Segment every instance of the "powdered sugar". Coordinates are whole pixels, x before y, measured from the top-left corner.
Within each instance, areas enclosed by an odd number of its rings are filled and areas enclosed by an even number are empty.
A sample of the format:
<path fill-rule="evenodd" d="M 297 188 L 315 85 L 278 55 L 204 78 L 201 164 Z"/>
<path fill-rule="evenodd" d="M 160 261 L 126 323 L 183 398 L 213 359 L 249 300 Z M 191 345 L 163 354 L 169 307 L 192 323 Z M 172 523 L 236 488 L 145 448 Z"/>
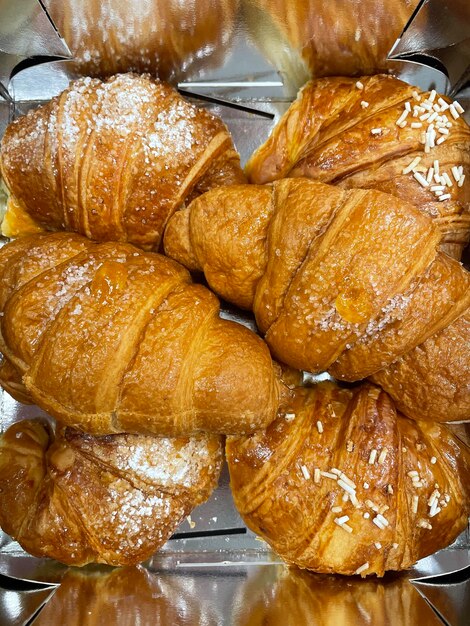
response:
<path fill-rule="evenodd" d="M 384 307 L 381 310 L 380 315 L 373 320 L 370 321 L 364 331 L 363 340 L 373 336 L 380 332 L 393 321 L 397 321 L 403 319 L 411 299 L 411 294 L 397 294 L 388 300 Z"/>
<path fill-rule="evenodd" d="M 149 135 L 144 145 L 147 155 L 151 153 L 154 157 L 179 154 L 191 150 L 195 139 L 193 131 L 194 127 L 190 120 L 195 117 L 195 111 L 182 103 L 178 103 L 170 109 L 161 111 L 158 115 L 154 127 L 154 132 Z"/>
<path fill-rule="evenodd" d="M 172 504 L 169 496 L 160 492 L 144 492 L 137 488 L 133 487 L 126 481 L 122 479 L 118 479 L 109 487 L 107 500 L 103 504 L 103 523 L 112 525 L 113 540 L 118 544 L 114 548 L 117 553 L 130 548 L 137 549 L 145 542 L 154 542 L 156 537 L 162 537 L 162 530 L 167 532 L 167 527 L 170 526 L 170 533 L 174 522 L 171 518 Z M 180 510 L 176 520 L 183 515 L 184 510 Z"/>
<path fill-rule="evenodd" d="M 41 215 L 45 224 L 57 228 L 66 226 L 96 239 L 120 239 L 132 241 L 138 236 L 139 245 L 158 246 L 166 219 L 194 188 L 207 173 L 212 160 L 217 156 L 214 152 L 229 135 L 221 121 L 184 100 L 170 86 L 144 75 L 119 74 L 103 82 L 97 79 L 80 79 L 71 83 L 61 95 L 15 122 L 7 134 L 2 148 L 5 168 L 12 171 L 11 180 L 16 181 L 11 193 L 23 201 L 27 211 L 35 216 Z M 230 158 L 227 165 L 221 164 L 215 184 L 221 184 L 226 166 L 228 178 L 233 178 L 237 165 Z M 39 179 L 42 185 L 41 194 L 26 194 L 22 190 L 36 187 Z M 207 149 L 216 137 L 213 150 Z M 119 194 L 115 188 L 119 179 Z M 142 240 L 144 230 L 146 241 Z"/>
<path fill-rule="evenodd" d="M 49 311 L 50 317 L 54 318 L 58 313 L 78 291 L 90 281 L 90 274 L 94 265 L 94 261 L 89 261 L 81 265 L 76 265 L 72 264 L 65 268 L 59 281 L 58 281 L 56 290 L 48 293 L 44 301 L 44 305 Z M 76 304 L 74 311 L 78 308 Z M 79 314 L 75 312 L 72 314 L 76 315 Z"/>
<path fill-rule="evenodd" d="M 78 303 L 77 303 L 70 313 L 72 315 L 80 315 L 82 312 L 82 308 L 80 304 Z"/>
<path fill-rule="evenodd" d="M 322 331 L 326 332 L 333 331 L 344 331 L 349 325 L 340 315 L 333 305 L 322 318 L 318 323 L 318 328 Z"/>
<path fill-rule="evenodd" d="M 193 487 L 199 480 L 201 470 L 214 462 L 208 447 L 210 436 L 191 437 L 184 445 L 178 446 L 174 439 L 147 437 L 144 445 L 136 445 L 135 441 L 142 438 L 128 436 L 127 440 L 116 445 L 114 453 L 117 467 L 132 471 L 141 480 L 158 485 L 165 489 L 169 487 L 178 489 L 182 487 L 186 489 Z"/>
<path fill-rule="evenodd" d="M 182 439 L 161 438 L 152 436 L 123 434 L 96 438 L 86 435 L 75 438 L 74 448 L 84 455 L 85 462 L 106 468 L 106 482 L 100 485 L 101 493 L 105 493 L 95 513 L 95 519 L 99 519 L 99 527 L 91 529 L 95 533 L 112 537 L 113 551 L 136 550 L 149 545 L 155 549 L 166 540 L 182 518 L 207 496 L 215 485 L 220 469 L 222 454 L 221 443 L 215 444 L 214 436 L 206 435 Z M 100 475 L 93 472 L 92 476 Z"/>

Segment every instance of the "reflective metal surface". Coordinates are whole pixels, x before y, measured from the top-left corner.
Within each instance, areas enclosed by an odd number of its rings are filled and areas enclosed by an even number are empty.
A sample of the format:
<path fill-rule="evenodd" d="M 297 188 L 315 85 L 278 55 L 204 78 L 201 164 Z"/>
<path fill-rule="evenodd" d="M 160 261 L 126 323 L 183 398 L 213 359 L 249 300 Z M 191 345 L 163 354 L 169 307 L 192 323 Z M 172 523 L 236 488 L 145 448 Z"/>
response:
<path fill-rule="evenodd" d="M 218 572 L 202 570 L 187 572 L 183 575 L 173 571 L 150 573 L 141 568 L 115 570 L 106 572 L 70 570 L 63 579 L 61 586 L 33 622 L 34 626 L 74 626 L 138 625 L 193 626 L 384 626 L 388 625 L 411 626 L 422 624 L 437 626 L 442 623 L 427 603 L 405 577 L 394 577 L 378 582 L 372 581 L 350 580 L 345 584 L 344 580 L 329 576 L 318 576 L 279 565 L 271 567 L 255 566 L 248 568 L 241 568 L 236 572 Z"/>
<path fill-rule="evenodd" d="M 247 26 L 250 34 L 265 57 L 269 59 L 280 73 L 285 83 L 297 89 L 309 76 L 348 75 L 370 74 L 391 69 L 400 71 L 399 64 L 387 62 L 387 53 L 420 0 L 386 0 L 379 3 L 374 0 L 333 0 L 327 3 L 320 0 L 285 2 L 281 0 L 253 0 L 246 3 Z"/>
<path fill-rule="evenodd" d="M 424 0 L 413 18 L 406 26 L 404 31 L 391 52 L 390 57 L 396 59 L 415 59 L 419 62 L 432 64 L 436 62 L 444 67 L 448 75 L 452 94 L 456 94 L 470 77 L 470 3 L 466 0 Z"/>
<path fill-rule="evenodd" d="M 470 554 L 468 546 L 468 534 L 464 533 L 457 539 L 456 544 L 418 561 L 414 567 L 410 570 L 410 577 L 414 580 L 430 579 L 465 570 L 470 566 Z"/>
<path fill-rule="evenodd" d="M 452 582 L 444 586 L 434 584 L 422 581 L 416 583 L 415 586 L 419 592 L 433 607 L 444 621 L 451 626 L 467 626 L 470 620 L 470 585 L 468 578 L 457 582 Z M 467 578 L 470 574 L 467 571 Z"/>
<path fill-rule="evenodd" d="M 165 79 L 180 80 L 198 87 L 221 88 L 224 82 L 231 87 L 249 87 L 250 83 L 273 88 L 271 95 L 281 95 L 280 86 L 283 94 L 292 96 L 309 75 L 360 74 L 385 70 L 398 65 L 387 61 L 387 53 L 420 0 L 384 0 L 380 3 L 370 0 L 336 0 L 326 3 L 321 0 L 291 0 L 204 0 L 185 2 L 174 0 L 83 0 L 79 3 L 69 0 L 45 0 L 45 6 L 75 56 L 71 71 L 102 76 L 125 70 L 149 71 Z"/>
<path fill-rule="evenodd" d="M 4 589 L 0 588 L 0 623 L 3 626 L 23 626 L 30 620 L 32 616 L 38 612 L 49 599 L 56 589 L 53 587 L 34 589 L 25 591 L 21 591 L 12 589 Z"/>
<path fill-rule="evenodd" d="M 57 32 L 53 24 L 39 2 L 35 0 L 0 0 L 0 93 L 8 98 L 8 83 L 13 69 L 24 59 L 36 56 L 49 57 L 70 57 L 70 52 L 66 45 Z"/>
<path fill-rule="evenodd" d="M 227 596 L 226 590 L 232 583 L 232 579 L 225 580 L 204 575 L 181 576 L 170 573 L 154 575 L 141 568 L 100 571 L 101 570 L 83 572 L 72 569 L 67 573 L 52 599 L 33 622 L 34 626 L 57 626 L 55 625 L 80 626 L 116 625 L 123 626 L 145 625 L 192 626 L 217 626 L 224 623 L 224 613 L 226 608 L 223 596 Z"/>
<path fill-rule="evenodd" d="M 239 589 L 239 595 L 235 600 L 236 616 L 233 623 L 239 626 L 317 626 L 393 625 L 414 626 L 420 624 L 427 624 L 434 626 L 440 623 L 429 606 L 418 598 L 418 594 L 406 578 L 400 577 L 388 577 L 381 582 L 355 579 L 345 580 L 337 577 L 313 575 L 305 572 L 278 567 L 254 572 Z"/>
<path fill-rule="evenodd" d="M 10 119 L 11 104 L 0 96 L 0 136 L 3 135 L 4 130 Z"/>
<path fill-rule="evenodd" d="M 182 2 L 178 0 L 84 0 L 78 3 L 73 0 L 44 0 L 45 7 L 73 53 L 72 71 L 87 75 L 105 76 L 124 71 L 151 72 L 166 80 L 197 75 L 201 68 L 207 70 L 220 65 L 229 53 L 236 31 L 239 0 L 203 0 Z"/>
<path fill-rule="evenodd" d="M 309 76 L 373 73 L 377 71 L 393 71 L 406 80 L 423 87 L 433 84 L 442 92 L 447 81 L 441 72 L 418 65 L 387 60 L 387 54 L 417 5 L 419 0 L 350 0 L 325 3 L 320 0 L 296 0 L 287 3 L 282 0 L 203 0 L 182 2 L 178 0 L 83 0 L 79 3 L 69 0 L 45 0 L 45 5 L 68 46 L 75 55 L 74 59 L 27 69 L 9 87 L 16 100 L 49 98 L 62 90 L 70 78 L 79 74 L 108 75 L 117 71 L 148 71 L 194 93 L 207 94 L 233 101 L 245 100 L 290 101 Z M 15 26 L 4 6 L 15 4 L 4 0 L 0 5 L 0 23 L 6 24 L 0 32 L 0 51 L 3 39 L 8 43 Z M 66 57 L 66 52 L 60 52 L 60 41 L 55 35 L 55 44 L 48 53 Z M 24 3 L 34 0 L 21 0 L 20 10 Z"/>
<path fill-rule="evenodd" d="M 108 74 L 126 70 L 149 71 L 178 85 L 180 89 L 224 119 L 244 162 L 266 138 L 308 76 L 332 73 L 361 73 L 392 69 L 408 82 L 445 91 L 447 78 L 440 72 L 417 64 L 386 61 L 387 54 L 419 0 L 337 0 L 327 3 L 320 0 L 100 0 L 45 0 L 46 6 L 76 59 L 32 66 L 15 75 L 8 86 L 18 114 L 61 92 L 76 73 Z M 246 529 L 234 507 L 225 470 L 218 490 L 181 525 L 176 534 L 144 567 L 117 570 L 89 567 L 79 570 L 27 555 L 8 537 L 0 532 L 0 573 L 15 579 L 60 584 L 53 596 L 50 590 L 25 591 L 5 590 L 0 595 L 0 624 L 24 624 L 49 597 L 47 604 L 33 621 L 35 626 L 138 624 L 192 625 L 274 626 L 409 625 L 442 623 L 422 596 L 437 607 L 444 620 L 457 626 L 466 618 L 468 588 L 446 585 L 446 575 L 469 567 L 468 537 L 465 533 L 453 547 L 422 560 L 408 573 L 375 581 L 319 576 L 285 567 L 267 546 Z M 14 65 L 30 54 L 66 56 L 66 51 L 36 0 L 0 0 L 0 79 L 7 80 Z M 0 432 L 17 420 L 42 414 L 37 407 L 19 405 L 4 391 L 0 395 Z M 11 104 L 0 98 L 0 136 L 14 112 Z M 419 594 L 410 579 L 429 580 L 439 575 L 441 584 Z M 228 308 L 222 314 L 253 328 L 253 319 Z M 421 13 L 407 32 L 427 27 L 428 14 Z M 458 436 L 468 443 L 468 428 L 457 425 Z M 29 31 L 40 35 L 31 48 L 26 47 Z M 408 55 L 405 36 L 394 52 Z"/>

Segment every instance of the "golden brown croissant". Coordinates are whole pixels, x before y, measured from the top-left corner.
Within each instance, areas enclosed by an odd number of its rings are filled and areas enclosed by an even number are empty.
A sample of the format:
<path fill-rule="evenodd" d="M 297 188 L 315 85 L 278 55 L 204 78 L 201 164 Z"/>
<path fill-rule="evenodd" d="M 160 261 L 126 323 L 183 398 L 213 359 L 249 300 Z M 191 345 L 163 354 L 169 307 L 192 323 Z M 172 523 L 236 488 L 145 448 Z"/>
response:
<path fill-rule="evenodd" d="M 14 121 L 7 127 L 1 146 L 0 159 L 1 173 L 10 192 L 10 210 L 7 214 L 3 233 L 9 237 L 31 232 L 25 213 L 36 223 L 50 230 L 68 230 L 78 232 L 96 240 L 128 241 L 146 249 L 157 248 L 167 220 L 173 212 L 189 198 L 216 186 L 244 181 L 238 157 L 226 127 L 221 120 L 187 102 L 168 85 L 154 80 L 146 75 L 122 74 L 103 82 L 97 79 L 84 78 L 71 83 L 61 95 Z"/>
<path fill-rule="evenodd" d="M 379 75 L 357 79 L 333 77 L 310 82 L 302 88 L 296 100 L 278 123 L 267 142 L 256 151 L 247 164 L 246 172 L 251 182 L 260 184 L 286 177 L 307 177 L 327 183 L 334 183 L 343 188 L 375 188 L 395 195 L 414 204 L 424 212 L 435 218 L 440 227 L 445 251 L 458 259 L 470 237 L 470 128 L 461 116 L 462 108 L 434 92 L 422 92 L 393 77 Z"/>
<path fill-rule="evenodd" d="M 246 437 L 228 437 L 226 449 L 234 501 L 246 524 L 264 539 L 287 562 L 322 573 L 357 574 L 382 576 L 386 570 L 405 570 L 417 560 L 450 544 L 467 525 L 469 509 L 470 451 L 441 424 L 413 421 L 400 415 L 385 392 L 369 384 L 351 389 L 341 389 L 329 382 L 310 389 L 298 389 L 295 396 L 267 429 Z"/>
<path fill-rule="evenodd" d="M 175 262 L 155 253 L 145 253 L 128 244 L 108 243 L 96 244 L 76 234 L 56 233 L 21 238 L 3 247 L 0 252 L 1 351 L 8 363 L 7 376 L 3 367 L 0 374 L 10 389 L 12 378 L 19 389 L 61 422 L 93 434 L 129 432 L 170 436 L 206 431 L 227 433 L 248 432 L 267 425 L 275 416 L 283 384 L 279 380 L 267 346 L 252 332 L 236 323 L 219 318 L 219 301 L 207 288 L 192 283 L 188 272 Z M 11 367 L 17 370 L 16 379 L 11 373 Z"/>
<path fill-rule="evenodd" d="M 114 73 L 127 71 L 148 72 L 165 79 L 180 77 L 186 78 L 202 67 L 206 69 L 219 63 L 227 52 L 234 30 L 238 0 L 200 0 L 196 3 L 176 0 L 119 0 L 89 0 L 85 3 L 78 3 L 73 0 L 45 0 L 44 4 L 74 56 L 72 69 L 86 76 L 108 76 Z"/>
<path fill-rule="evenodd" d="M 202 434 L 191 438 L 169 439 L 148 436 L 123 434 L 95 438 L 69 428 L 59 431 L 54 438 L 49 429 L 38 421 L 31 420 L 13 424 L 0 439 L 0 526 L 31 554 L 54 558 L 68 565 L 83 565 L 92 561 L 114 565 L 134 565 L 150 557 L 169 537 L 178 525 L 193 508 L 207 499 L 217 484 L 222 462 L 221 440 L 218 436 Z"/>
<path fill-rule="evenodd" d="M 400 378 L 407 390 L 407 401 L 400 407 L 425 419 L 421 396 L 427 393 L 443 421 L 467 419 L 470 388 L 470 329 L 456 320 L 467 313 L 470 302 L 470 274 L 456 261 L 436 249 L 441 235 L 433 221 L 410 204 L 375 190 L 346 190 L 305 179 L 278 180 L 269 186 L 244 185 L 213 190 L 193 201 L 189 207 L 176 213 L 169 222 L 164 241 L 167 254 L 194 270 L 203 270 L 209 285 L 224 298 L 240 306 L 254 310 L 257 323 L 275 357 L 293 367 L 314 372 L 327 370 L 337 378 L 352 381 L 372 375 L 404 357 L 407 371 Z M 438 348 L 439 332 L 453 323 L 459 324 L 461 340 L 452 342 L 452 357 Z M 415 347 L 417 352 L 430 351 L 433 373 L 423 374 L 425 356 L 420 361 L 407 356 Z M 441 411 L 448 402 L 451 387 L 460 401 Z"/>

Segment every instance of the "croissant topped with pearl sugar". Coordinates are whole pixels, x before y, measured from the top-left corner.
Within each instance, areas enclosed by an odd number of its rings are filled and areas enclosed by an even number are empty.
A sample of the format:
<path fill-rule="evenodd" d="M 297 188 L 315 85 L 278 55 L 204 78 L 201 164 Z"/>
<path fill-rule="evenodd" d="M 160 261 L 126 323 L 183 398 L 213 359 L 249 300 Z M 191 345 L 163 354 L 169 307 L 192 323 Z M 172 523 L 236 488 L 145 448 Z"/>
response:
<path fill-rule="evenodd" d="M 164 239 L 166 253 L 192 270 L 202 270 L 209 284 L 220 296 L 241 307 L 253 310 L 259 328 L 276 358 L 294 368 L 314 372 L 327 370 L 337 378 L 350 381 L 359 380 L 383 370 L 426 344 L 424 353 L 436 355 L 427 379 L 426 356 L 420 356 L 419 374 L 430 403 L 441 394 L 439 379 L 444 380 L 442 404 L 448 401 L 451 386 L 456 385 L 455 400 L 439 418 L 443 421 L 468 418 L 470 381 L 470 342 L 468 325 L 461 326 L 457 332 L 464 340 L 452 342 L 452 356 L 433 348 L 442 333 L 467 313 L 470 302 L 470 275 L 459 262 L 438 251 L 440 233 L 434 221 L 410 204 L 375 190 L 346 190 L 301 178 L 279 180 L 267 186 L 245 185 L 213 190 L 194 200 L 190 206 L 176 213 L 169 222 Z M 426 417 L 411 381 L 401 375 L 395 390 L 392 374 L 388 377 L 387 390 L 398 397 L 406 390 L 408 405 L 414 404 L 414 412 Z M 405 362 L 408 374 L 418 362 L 410 358 Z"/>
<path fill-rule="evenodd" d="M 310 389 L 297 389 L 291 402 L 282 407 L 276 420 L 267 429 L 246 437 L 229 437 L 225 446 L 235 504 L 247 525 L 265 540 L 287 562 L 316 572 L 366 576 L 372 574 L 382 576 L 386 571 L 407 569 L 418 560 L 450 544 L 466 527 L 470 510 L 470 451 L 445 426 L 435 423 L 414 421 L 399 414 L 387 394 L 368 383 L 353 389 L 342 389 L 330 383 L 322 383 Z"/>
<path fill-rule="evenodd" d="M 189 435 L 201 431 L 224 433 L 248 432 L 265 426 L 275 417 L 280 395 L 287 389 L 278 377 L 278 371 L 264 342 L 252 332 L 239 324 L 219 318 L 219 301 L 207 288 L 192 283 L 188 272 L 176 262 L 155 253 L 146 253 L 128 244 L 110 242 L 98 244 L 76 234 L 57 233 L 20 238 L 0 249 L 0 271 L 1 351 L 6 361 L 0 372 L 0 381 L 7 389 L 27 396 L 62 423 L 96 435 L 126 432 L 170 436 Z"/>
<path fill-rule="evenodd" d="M 174 211 L 187 200 L 215 186 L 245 182 L 229 131 L 220 119 L 186 101 L 171 87 L 146 75 L 119 74 L 103 82 L 98 79 L 82 78 L 73 82 L 56 98 L 12 122 L 5 131 L 0 150 L 0 166 L 2 175 L 10 194 L 2 229 L 5 236 L 16 236 L 38 231 L 42 227 L 49 230 L 67 230 L 81 233 L 95 240 L 127 241 L 146 249 L 157 249 L 167 220 Z"/>
<path fill-rule="evenodd" d="M 359 78 L 330 77 L 309 82 L 300 91 L 297 98 L 275 127 L 270 137 L 252 156 L 246 166 L 246 173 L 252 183 L 261 184 L 286 177 L 307 177 L 326 183 L 333 183 L 343 188 L 376 188 L 410 202 L 435 219 L 441 229 L 443 249 L 458 259 L 470 237 L 470 128 L 462 117 L 463 107 L 434 91 L 423 92 L 391 76 L 377 75 Z"/>
<path fill-rule="evenodd" d="M 182 520 L 198 505 L 207 499 L 217 484 L 222 462 L 222 445 L 220 436 L 203 434 L 192 437 L 172 439 L 141 435 L 120 434 L 96 438 L 69 428 L 59 428 L 55 436 L 48 426 L 37 420 L 27 420 L 13 425 L 0 437 L 0 522 L 2 529 L 17 540 L 23 548 L 35 556 L 54 558 L 68 565 L 84 565 L 90 562 L 118 565 L 135 565 L 148 558 L 168 539 Z"/>

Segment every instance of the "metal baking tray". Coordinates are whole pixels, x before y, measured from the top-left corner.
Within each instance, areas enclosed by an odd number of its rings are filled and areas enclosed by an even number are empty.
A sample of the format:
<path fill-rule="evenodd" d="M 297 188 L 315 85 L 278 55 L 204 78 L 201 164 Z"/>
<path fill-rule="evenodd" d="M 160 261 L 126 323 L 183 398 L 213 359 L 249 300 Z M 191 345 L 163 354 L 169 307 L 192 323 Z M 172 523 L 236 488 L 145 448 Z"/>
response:
<path fill-rule="evenodd" d="M 105 567 L 68 568 L 50 560 L 29 557 L 13 539 L 0 532 L 0 626 L 31 624 L 37 626 L 127 624 L 182 626 L 252 626 L 363 625 L 468 624 L 470 600 L 470 534 L 465 533 L 450 547 L 418 562 L 409 572 L 369 580 L 316 575 L 286 567 L 270 548 L 246 528 L 233 505 L 226 466 L 219 486 L 210 499 L 191 514 L 192 525 L 186 520 L 161 550 L 139 568 L 114 569 Z M 192 52 L 186 60 L 169 68 L 169 79 L 186 95 L 219 116 L 226 122 L 244 164 L 255 148 L 266 139 L 280 115 L 286 110 L 306 76 L 298 53 L 273 26 L 261 8 L 270 2 L 228 0 L 220 2 L 231 15 L 231 22 L 222 22 L 217 37 Z M 71 11 L 73 1 L 45 0 L 45 6 L 68 35 L 64 43 L 37 0 L 0 0 L 0 27 L 0 79 L 4 97 L 0 97 L 0 137 L 8 121 L 60 93 L 79 71 L 68 58 L 84 33 L 79 17 L 99 10 L 101 17 L 88 25 L 99 39 L 108 28 L 116 27 L 123 46 L 142 35 L 145 15 L 155 5 L 171 7 L 166 19 L 185 6 L 185 19 L 196 19 L 198 12 L 217 3 L 206 0 L 197 3 L 172 0 L 82 0 L 76 14 Z M 439 68 L 413 63 L 396 63 L 395 72 L 407 82 L 444 91 L 452 86 Z M 0 392 L 0 432 L 16 421 L 45 414 L 35 406 L 20 405 L 4 391 Z M 226 307 L 221 314 L 254 328 L 253 319 Z M 458 94 L 463 107 L 470 109 L 470 91 Z M 328 10 L 325 3 L 310 1 L 324 12 L 338 10 L 340 3 Z M 457 426 L 459 436 L 468 443 L 468 430 Z M 406 57 L 409 52 L 404 35 L 399 51 Z M 349 35 L 357 41 L 357 24 Z M 11 6 L 8 15 L 3 10 L 6 3 Z M 34 63 L 23 60 L 35 54 Z M 385 30 L 376 27 L 378 37 Z M 392 9 L 396 0 L 388 0 Z"/>

